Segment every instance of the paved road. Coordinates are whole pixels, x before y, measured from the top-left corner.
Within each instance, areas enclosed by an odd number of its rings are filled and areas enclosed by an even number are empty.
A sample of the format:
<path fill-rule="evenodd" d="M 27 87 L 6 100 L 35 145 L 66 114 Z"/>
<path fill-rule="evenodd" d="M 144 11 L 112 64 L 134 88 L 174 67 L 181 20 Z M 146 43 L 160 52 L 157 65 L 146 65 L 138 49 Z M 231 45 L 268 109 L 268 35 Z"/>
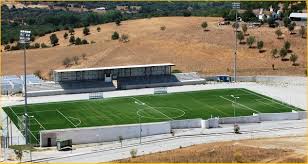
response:
<path fill-rule="evenodd" d="M 240 125 L 242 134 L 233 134 L 233 125 L 228 124 L 222 125 L 222 128 L 208 129 L 189 129 L 177 131 L 175 136 L 173 137 L 169 134 L 146 137 L 142 138 L 142 144 L 139 144 L 139 139 L 132 139 L 124 142 L 122 149 L 119 142 L 105 143 L 102 145 L 98 145 L 94 146 L 93 143 L 90 147 L 78 148 L 70 152 L 58 152 L 54 150 L 41 152 L 36 152 L 32 153 L 34 162 L 106 162 L 130 157 L 130 149 L 136 148 L 139 155 L 147 154 L 155 152 L 170 150 L 182 147 L 190 146 L 196 144 L 224 141 L 262 138 L 288 136 L 302 136 L 306 134 L 307 123 L 306 120 L 295 120 L 291 121 L 284 121 L 268 122 L 249 124 L 244 124 Z"/>

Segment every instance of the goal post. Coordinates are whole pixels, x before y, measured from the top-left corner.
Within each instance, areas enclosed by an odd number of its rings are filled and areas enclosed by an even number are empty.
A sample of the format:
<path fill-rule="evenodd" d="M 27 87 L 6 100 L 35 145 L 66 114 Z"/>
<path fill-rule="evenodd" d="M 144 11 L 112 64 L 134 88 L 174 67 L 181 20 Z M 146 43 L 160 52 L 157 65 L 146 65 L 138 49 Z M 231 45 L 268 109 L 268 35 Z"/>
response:
<path fill-rule="evenodd" d="M 104 98 L 104 96 L 103 92 L 95 92 L 93 93 L 89 93 L 89 99 L 100 99 Z"/>
<path fill-rule="evenodd" d="M 154 94 L 167 94 L 168 93 L 167 88 L 168 87 L 156 87 L 158 88 L 154 88 Z"/>

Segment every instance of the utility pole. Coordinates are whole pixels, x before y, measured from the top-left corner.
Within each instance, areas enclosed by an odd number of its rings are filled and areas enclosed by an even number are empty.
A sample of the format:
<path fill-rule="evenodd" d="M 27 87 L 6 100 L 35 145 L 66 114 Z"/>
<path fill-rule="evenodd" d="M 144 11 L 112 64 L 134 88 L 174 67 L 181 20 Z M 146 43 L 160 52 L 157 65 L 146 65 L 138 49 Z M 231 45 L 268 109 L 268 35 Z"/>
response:
<path fill-rule="evenodd" d="M 240 3 L 238 2 L 233 2 L 232 4 L 232 8 L 235 9 L 236 14 L 235 19 L 236 20 L 235 23 L 235 42 L 234 57 L 234 82 L 238 81 L 237 80 L 237 72 L 236 74 L 237 70 L 237 34 L 238 24 L 237 9 L 240 9 Z"/>
<path fill-rule="evenodd" d="M 29 143 L 28 132 L 28 122 L 27 105 L 27 86 L 26 69 L 26 44 L 30 42 L 31 31 L 21 30 L 20 33 L 20 40 L 19 42 L 24 45 L 24 99 L 24 113 L 25 129 L 25 139 L 27 145 Z"/>

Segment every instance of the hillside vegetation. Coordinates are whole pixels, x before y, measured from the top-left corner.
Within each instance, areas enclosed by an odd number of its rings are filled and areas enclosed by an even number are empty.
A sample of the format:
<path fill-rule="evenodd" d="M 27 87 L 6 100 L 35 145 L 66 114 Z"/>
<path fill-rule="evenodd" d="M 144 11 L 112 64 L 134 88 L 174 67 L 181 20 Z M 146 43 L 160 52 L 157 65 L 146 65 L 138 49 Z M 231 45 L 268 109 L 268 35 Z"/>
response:
<path fill-rule="evenodd" d="M 66 40 L 63 36 L 64 32 L 68 33 L 68 30 L 60 31 L 54 33 L 59 39 L 57 47 L 45 48 L 27 50 L 28 62 L 28 73 L 34 72 L 40 70 L 46 78 L 49 70 L 64 68 L 78 68 L 91 67 L 157 63 L 170 62 L 176 64 L 176 69 L 183 71 L 194 71 L 206 74 L 232 74 L 232 69 L 235 35 L 231 25 L 222 26 L 218 26 L 218 22 L 223 18 L 213 17 L 161 17 L 154 18 L 123 21 L 118 25 L 111 23 L 89 26 L 90 35 L 83 35 L 83 28 L 76 28 L 74 36 L 82 39 L 86 39 L 89 43 L 84 45 L 73 45 L 69 42 L 70 34 Z M 239 75 L 305 75 L 306 65 L 306 39 L 301 37 L 298 31 L 300 27 L 297 26 L 294 30 L 295 34 L 290 34 L 287 28 L 281 27 L 282 35 L 281 39 L 277 39 L 275 32 L 278 28 L 270 28 L 266 25 L 259 28 L 248 28 L 247 35 L 244 40 L 250 36 L 255 36 L 256 41 L 262 40 L 264 42 L 263 51 L 265 52 L 260 53 L 257 48 L 248 48 L 248 44 L 238 44 L 238 67 Z M 12 51 L 4 52 L 2 58 L 2 73 L 6 75 L 19 74 L 23 73 L 23 64 L 22 49 L 17 51 Z M 289 41 L 291 44 L 290 50 L 298 56 L 297 62 L 298 66 L 292 66 L 292 62 L 288 61 L 281 61 L 280 58 L 273 58 L 271 50 L 275 48 L 279 49 L 283 47 L 285 41 Z M 36 39 L 33 43 L 44 43 L 50 46 L 50 34 Z M 116 31 L 121 35 L 125 34 L 127 38 L 125 42 L 111 39 L 112 34 Z M 79 61 L 74 64 L 64 65 L 63 62 L 66 58 L 76 58 L 77 55 Z M 205 31 L 200 25 L 205 21 L 208 25 Z M 98 33 L 97 27 L 102 28 Z M 275 70 L 271 67 L 274 63 Z M 255 42 L 253 47 L 258 46 Z"/>

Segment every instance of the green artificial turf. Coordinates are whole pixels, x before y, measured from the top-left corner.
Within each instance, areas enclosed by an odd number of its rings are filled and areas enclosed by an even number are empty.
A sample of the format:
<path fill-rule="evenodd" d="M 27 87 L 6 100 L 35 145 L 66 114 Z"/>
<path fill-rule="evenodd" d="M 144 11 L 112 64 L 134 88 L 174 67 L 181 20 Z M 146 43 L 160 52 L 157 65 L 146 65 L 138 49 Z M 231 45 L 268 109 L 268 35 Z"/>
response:
<path fill-rule="evenodd" d="M 73 101 L 51 103 L 35 104 L 28 105 L 28 115 L 33 116 L 30 120 L 30 129 L 32 134 L 32 138 L 37 141 L 39 139 L 38 135 L 40 130 L 48 129 L 57 129 L 112 125 L 139 123 L 139 117 L 141 122 L 153 122 L 184 119 L 200 118 L 207 119 L 213 117 L 229 117 L 233 116 L 235 106 L 236 116 L 252 115 L 254 113 L 269 113 L 290 112 L 293 110 L 302 110 L 270 98 L 245 89 L 215 89 L 217 90 L 196 91 L 192 92 L 172 93 L 161 95 L 153 95 L 113 98 L 89 100 Z M 5 111 L 18 127 L 17 115 L 22 116 L 24 109 L 24 105 L 19 106 L 5 107 Z M 230 95 L 238 96 L 237 105 L 233 106 L 234 99 Z"/>

